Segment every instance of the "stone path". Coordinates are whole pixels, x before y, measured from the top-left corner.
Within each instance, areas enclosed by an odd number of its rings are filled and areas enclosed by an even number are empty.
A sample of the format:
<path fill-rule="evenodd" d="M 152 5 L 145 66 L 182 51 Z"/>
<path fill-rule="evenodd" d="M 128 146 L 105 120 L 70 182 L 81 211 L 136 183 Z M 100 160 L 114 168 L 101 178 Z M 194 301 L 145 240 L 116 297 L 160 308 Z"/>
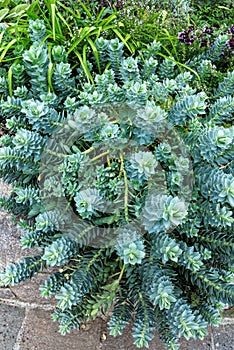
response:
<path fill-rule="evenodd" d="M 100 318 L 96 320 L 85 325 L 81 331 L 73 331 L 64 337 L 59 334 L 58 329 L 58 325 L 51 320 L 51 305 L 46 305 L 32 304 L 12 298 L 5 299 L 2 297 L 0 301 L 0 350 L 95 350 L 136 350 L 137 348 L 132 345 L 132 339 L 129 326 L 125 331 L 123 335 L 115 338 L 108 336 L 107 322 Z M 197 341 L 193 340 L 189 341 L 181 340 L 181 350 L 234 350 L 234 338 L 233 334 L 234 328 L 233 319 L 224 322 L 219 328 L 211 329 L 208 336 L 202 341 Z M 156 335 L 151 344 L 149 350 L 167 350 Z"/>
<path fill-rule="evenodd" d="M 73 331 L 64 337 L 58 333 L 58 324 L 51 321 L 51 313 L 54 308 L 56 303 L 54 299 L 45 299 L 40 298 L 38 288 L 47 277 L 47 273 L 40 273 L 29 282 L 9 288 L 0 287 L 0 350 L 136 350 L 137 348 L 133 346 L 131 333 L 129 326 L 124 332 L 123 336 L 114 338 L 108 335 L 108 328 L 106 319 L 99 318 L 85 325 L 81 331 Z M 0 211 L 0 271 L 7 265 L 24 256 L 31 255 L 32 251 L 22 250 L 19 242 L 20 232 L 12 222 L 11 217 Z M 234 350 L 234 318 L 225 318 L 223 324 L 218 328 L 211 328 L 207 337 L 202 341 L 190 340 L 192 341 L 181 340 L 181 350 Z M 149 350 L 167 350 L 157 336 L 151 343 Z"/>

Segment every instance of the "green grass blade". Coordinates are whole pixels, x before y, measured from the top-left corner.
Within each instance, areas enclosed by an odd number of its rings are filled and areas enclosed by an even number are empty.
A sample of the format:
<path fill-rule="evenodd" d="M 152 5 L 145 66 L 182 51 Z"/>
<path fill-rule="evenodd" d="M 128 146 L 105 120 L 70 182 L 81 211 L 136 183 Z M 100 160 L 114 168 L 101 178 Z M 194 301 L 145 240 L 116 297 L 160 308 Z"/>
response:
<path fill-rule="evenodd" d="M 126 34 L 126 35 L 125 39 L 120 32 L 115 28 L 112 28 L 113 31 L 120 39 L 128 49 L 131 53 L 132 55 L 134 51 L 132 49 L 130 45 L 128 45 L 127 40 L 128 40 L 132 37 L 131 36 L 130 34 Z"/>
<path fill-rule="evenodd" d="M 218 8 L 223 9 L 230 11 L 231 11 L 231 9 L 225 6 L 219 5 Z"/>
<path fill-rule="evenodd" d="M 80 19 L 81 18 L 80 14 L 78 15 L 68 7 L 64 5 L 64 4 L 59 1 L 57 1 L 57 5 L 61 6 L 64 10 L 71 14 L 71 15 L 77 19 Z"/>
<path fill-rule="evenodd" d="M 94 81 L 89 70 L 87 66 L 87 62 L 83 62 L 85 61 L 83 60 L 80 53 L 76 50 L 74 50 L 74 52 L 78 58 L 85 73 L 89 83 L 90 81 L 93 85 L 94 83 Z M 83 52 L 83 56 L 84 58 L 84 54 Z"/>
<path fill-rule="evenodd" d="M 168 39 L 173 49 L 173 51 L 175 55 L 177 60 L 179 60 L 178 53 L 174 44 L 172 38 L 176 38 L 177 39 L 176 37 L 170 35 L 170 34 L 167 29 L 165 29 L 164 27 L 163 32 L 165 32 L 167 36 L 167 41 Z"/>
<path fill-rule="evenodd" d="M 3 30 L 0 34 L 0 44 L 1 44 L 3 37 L 5 33 L 5 30 Z"/>
<path fill-rule="evenodd" d="M 83 9 L 90 19 L 94 18 L 93 17 L 90 11 L 89 10 L 82 1 L 79 1 L 80 4 Z"/>
<path fill-rule="evenodd" d="M 102 18 L 103 13 L 105 10 L 104 6 L 98 14 L 97 19 L 96 17 L 96 22 L 99 22 Z"/>
<path fill-rule="evenodd" d="M 58 12 L 57 15 L 65 25 L 68 29 L 70 33 L 71 35 L 72 33 L 72 31 L 69 25 L 62 15 Z"/>
<path fill-rule="evenodd" d="M 55 21 L 56 14 L 55 13 L 55 4 L 51 4 L 51 9 L 52 25 L 53 39 L 55 42 L 56 36 Z"/>
<path fill-rule="evenodd" d="M 85 72 L 87 76 L 92 83 L 93 85 L 94 83 L 94 81 L 92 77 L 91 73 L 88 68 L 87 61 L 87 49 L 88 45 L 86 43 L 83 47 L 83 63 L 85 68 Z"/>
<path fill-rule="evenodd" d="M 51 30 L 52 32 L 51 17 L 51 8 L 50 3 L 51 2 L 44 0 L 44 3 L 48 10 L 49 14 L 49 16 L 46 16 L 44 9 L 39 6 L 40 14 L 40 15 L 44 21 L 47 27 L 47 29 Z M 30 13 L 31 18 L 33 15 L 33 13 Z M 37 18 L 36 16 L 35 20 Z M 52 34 L 53 36 L 53 33 Z"/>
<path fill-rule="evenodd" d="M 1 22 L 3 18 L 7 16 L 6 15 L 9 13 L 9 9 L 7 8 L 0 10 L 0 20 Z"/>
<path fill-rule="evenodd" d="M 54 71 L 53 67 L 53 63 L 51 61 L 48 66 L 48 82 L 49 92 L 53 91 L 54 90 L 53 88 L 52 81 L 53 71 Z"/>
<path fill-rule="evenodd" d="M 0 0 L 0 8 L 8 6 L 11 1 L 12 0 Z"/>
<path fill-rule="evenodd" d="M 113 21 L 118 17 L 114 14 L 111 15 L 106 18 L 104 18 L 100 24 L 103 26 L 105 26 L 109 24 L 109 23 Z"/>
<path fill-rule="evenodd" d="M 190 71 L 197 77 L 199 81 L 201 80 L 199 74 L 194 70 L 188 66 L 173 59 L 172 58 L 165 55 L 159 52 L 155 53 L 162 57 L 172 61 L 176 63 L 179 68 L 180 66 Z"/>
<path fill-rule="evenodd" d="M 93 26 L 94 27 L 85 27 L 80 29 L 79 35 L 79 39 L 76 40 L 68 51 L 68 55 L 69 54 L 78 46 L 80 42 L 91 35 L 96 34 L 98 30 L 97 29 L 97 28 Z"/>
<path fill-rule="evenodd" d="M 9 94 L 11 98 L 13 94 L 13 90 L 12 75 L 12 67 L 14 64 L 13 62 L 13 65 L 11 65 L 8 71 L 7 82 L 8 80 L 8 84 Z"/>
<path fill-rule="evenodd" d="M 87 40 L 89 44 L 92 49 L 94 55 L 97 63 L 99 73 L 101 73 L 101 70 L 99 56 L 98 51 L 93 41 L 89 38 L 87 38 Z"/>
<path fill-rule="evenodd" d="M 7 16 L 8 20 L 10 18 L 18 17 L 22 17 L 23 15 L 27 15 L 27 10 L 29 9 L 29 5 L 27 4 L 22 4 L 15 6 L 9 13 Z"/>
<path fill-rule="evenodd" d="M 12 40 L 7 44 L 2 53 L 0 57 L 0 62 L 2 62 L 5 56 L 8 51 L 17 41 L 18 40 L 14 39 Z"/>

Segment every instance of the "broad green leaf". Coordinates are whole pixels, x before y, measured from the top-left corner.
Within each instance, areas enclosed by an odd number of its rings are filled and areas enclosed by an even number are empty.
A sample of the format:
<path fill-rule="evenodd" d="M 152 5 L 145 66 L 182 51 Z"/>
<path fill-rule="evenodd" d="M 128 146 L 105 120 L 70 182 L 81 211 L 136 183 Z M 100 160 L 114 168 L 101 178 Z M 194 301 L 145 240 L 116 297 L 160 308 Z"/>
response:
<path fill-rule="evenodd" d="M 9 13 L 9 9 L 7 8 L 0 10 L 0 20 L 1 22 L 3 18 Z"/>
<path fill-rule="evenodd" d="M 11 10 L 7 16 L 7 18 L 20 17 L 24 14 L 26 14 L 26 12 L 30 6 L 30 5 L 25 4 L 22 4 L 18 5 Z"/>
<path fill-rule="evenodd" d="M 10 0 L 0 0 L 0 8 L 3 7 L 9 6 L 7 5 L 12 1 Z"/>

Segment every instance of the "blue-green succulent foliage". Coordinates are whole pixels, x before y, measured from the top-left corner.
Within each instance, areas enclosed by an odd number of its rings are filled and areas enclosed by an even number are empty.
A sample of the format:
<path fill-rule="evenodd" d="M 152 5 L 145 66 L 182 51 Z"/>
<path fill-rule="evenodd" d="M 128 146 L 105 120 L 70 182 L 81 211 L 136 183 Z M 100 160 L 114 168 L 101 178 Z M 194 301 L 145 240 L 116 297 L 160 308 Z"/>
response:
<path fill-rule="evenodd" d="M 12 95 L 5 88 L 7 73 L 0 76 L 1 115 L 9 132 L 1 138 L 0 159 L 0 177 L 13 186 L 10 198 L 1 198 L 1 206 L 16 215 L 23 214 L 18 225 L 26 232 L 21 239 L 23 248 L 38 248 L 40 254 L 8 266 L 1 273 L 1 283 L 5 285 L 20 283 L 46 267 L 59 266 L 59 271 L 53 273 L 40 288 L 42 297 L 56 296 L 58 303 L 53 319 L 59 321 L 62 334 L 81 327 L 83 322 L 112 307 L 112 315 L 109 322 L 110 334 L 117 336 L 133 320 L 133 340 L 137 347 L 148 346 L 156 328 L 169 350 L 179 349 L 178 337 L 204 338 L 208 324 L 217 325 L 220 320 L 219 314 L 224 304 L 232 304 L 234 299 L 234 287 L 232 283 L 234 239 L 234 181 L 233 72 L 229 72 L 210 96 L 204 92 L 196 75 L 178 68 L 173 57 L 163 60 L 159 54 L 161 44 L 154 42 L 136 56 L 125 58 L 122 44 L 117 39 L 107 40 L 101 37 L 96 42 L 103 74 L 95 74 L 95 58 L 92 62 L 92 82 L 85 82 L 82 67 L 73 67 L 63 47 L 59 46 L 49 52 L 45 38 L 45 28 L 42 21 L 29 23 L 32 44 L 12 70 Z M 219 37 L 208 53 L 213 64 L 219 59 L 218 50 L 224 43 Z M 187 64 L 196 69 L 200 62 L 197 58 Z"/>

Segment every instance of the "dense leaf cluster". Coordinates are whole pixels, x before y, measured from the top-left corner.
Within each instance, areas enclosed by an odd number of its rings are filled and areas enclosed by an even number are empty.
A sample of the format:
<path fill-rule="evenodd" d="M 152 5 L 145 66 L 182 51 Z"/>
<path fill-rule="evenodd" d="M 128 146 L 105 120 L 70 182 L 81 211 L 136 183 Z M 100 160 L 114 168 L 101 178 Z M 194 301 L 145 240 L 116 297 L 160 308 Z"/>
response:
<path fill-rule="evenodd" d="M 122 333 L 125 326 L 133 321 L 133 339 L 137 347 L 148 346 L 156 329 L 169 349 L 179 349 L 178 337 L 204 338 L 208 324 L 217 325 L 220 319 L 219 313 L 224 304 L 233 304 L 234 288 L 232 283 L 234 238 L 233 234 L 234 178 L 233 73 L 229 72 L 210 95 L 197 88 L 201 86 L 194 73 L 179 71 L 172 56 L 162 61 L 158 55 L 161 46 L 155 41 L 136 57 L 124 58 L 123 45 L 118 39 L 107 40 L 100 38 L 96 44 L 104 70 L 102 74 L 93 74 L 92 81 L 84 82 L 81 67 L 73 70 L 62 47 L 56 47 L 49 53 L 44 37 L 43 23 L 30 22 L 30 33 L 33 44 L 24 54 L 16 72 L 12 76 L 12 95 L 2 88 L 1 112 L 10 133 L 1 138 L 0 159 L 0 176 L 14 187 L 10 197 L 1 199 L 2 206 L 16 214 L 25 214 L 18 224 L 26 233 L 21 239 L 23 247 L 37 247 L 40 254 L 9 266 L 0 274 L 3 285 L 18 283 L 31 277 L 42 268 L 54 266 L 59 267 L 40 288 L 42 297 L 54 295 L 58 300 L 57 310 L 53 315 L 53 319 L 60 322 L 60 332 L 64 334 L 80 327 L 82 323 L 113 307 L 109 325 L 111 334 L 115 336 Z M 218 41 L 210 55 L 217 56 Z M 5 79 L 7 73 L 3 71 L 1 79 Z"/>

